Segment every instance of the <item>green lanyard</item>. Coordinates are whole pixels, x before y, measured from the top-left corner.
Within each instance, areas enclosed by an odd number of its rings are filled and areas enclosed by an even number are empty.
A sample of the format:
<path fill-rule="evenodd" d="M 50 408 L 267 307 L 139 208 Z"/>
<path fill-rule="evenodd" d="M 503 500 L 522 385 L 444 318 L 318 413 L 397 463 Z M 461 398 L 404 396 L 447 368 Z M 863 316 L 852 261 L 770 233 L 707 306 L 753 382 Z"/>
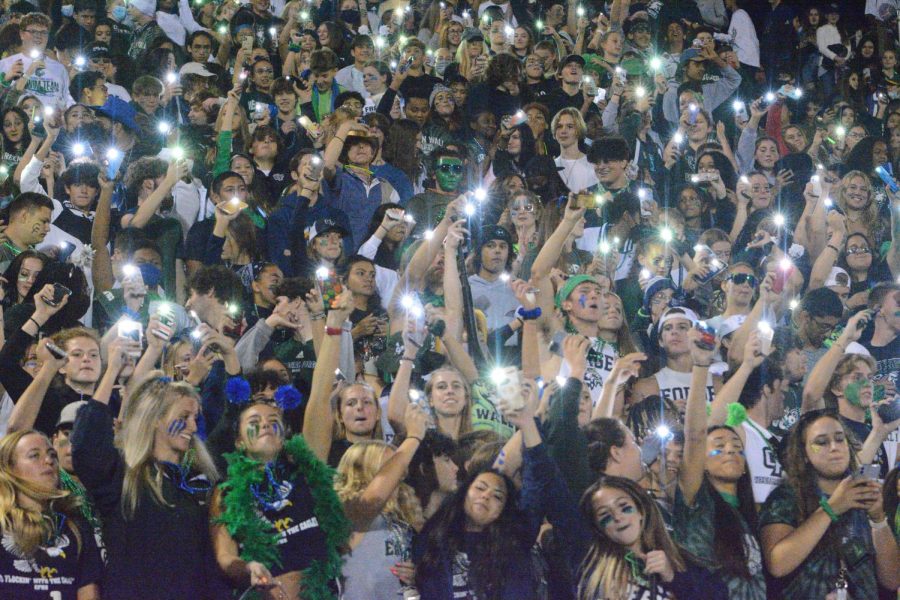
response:
<path fill-rule="evenodd" d="M 16 247 L 9 242 L 7 241 L 8 242 L 3 242 L 2 246 L 7 249 L 11 251 L 14 257 L 17 256 L 23 252 L 23 250 L 21 250 Z"/>

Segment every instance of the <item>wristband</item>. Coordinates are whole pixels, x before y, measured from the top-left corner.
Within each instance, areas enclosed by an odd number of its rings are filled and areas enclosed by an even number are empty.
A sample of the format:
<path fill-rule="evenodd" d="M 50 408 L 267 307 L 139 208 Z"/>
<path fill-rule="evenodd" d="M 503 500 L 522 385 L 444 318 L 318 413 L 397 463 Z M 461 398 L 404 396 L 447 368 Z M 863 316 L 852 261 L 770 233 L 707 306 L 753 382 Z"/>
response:
<path fill-rule="evenodd" d="M 401 363 L 405 361 L 406 361 L 413 365 L 415 364 L 415 360 L 410 358 L 405 357 L 401 357 L 399 360 Z"/>
<path fill-rule="evenodd" d="M 320 320 L 324 319 L 326 315 L 325 311 L 321 312 L 314 313 L 310 315 L 310 319 L 313 321 Z"/>
<path fill-rule="evenodd" d="M 870 526 L 873 531 L 882 529 L 887 527 L 887 518 L 885 517 L 880 521 L 874 521 L 870 518 L 869 521 Z"/>
<path fill-rule="evenodd" d="M 835 513 L 833 509 L 828 503 L 827 499 L 821 498 L 819 502 L 820 506 L 823 510 L 830 518 L 832 522 L 836 522 L 839 520 L 839 516 Z"/>
<path fill-rule="evenodd" d="M 698 363 L 692 363 L 693 367 L 705 368 L 709 368 L 711 365 L 711 363 L 704 363 L 706 364 Z"/>
<path fill-rule="evenodd" d="M 339 336 L 343 333 L 343 329 L 339 327 L 338 328 L 330 327 L 326 326 L 325 331 L 326 334 L 330 336 Z"/>
<path fill-rule="evenodd" d="M 39 330 L 40 330 L 42 326 L 34 319 L 30 317 L 28 320 L 34 323 L 38 329 Z"/>
<path fill-rule="evenodd" d="M 337 140 L 339 140 L 342 144 L 345 143 L 345 138 L 341 138 L 337 136 L 336 136 L 332 139 Z"/>
<path fill-rule="evenodd" d="M 404 439 L 412 439 L 416 440 L 420 443 L 424 442 L 423 441 L 423 438 L 416 436 L 408 436 Z"/>
<path fill-rule="evenodd" d="M 836 254 L 840 254 L 840 250 L 836 247 L 833 245 L 829 244 L 825 247 L 833 250 Z"/>
<path fill-rule="evenodd" d="M 526 310 L 522 307 L 518 307 L 517 314 L 524 320 L 535 320 L 541 316 L 542 312 L 540 307 L 536 307 L 530 310 Z"/>

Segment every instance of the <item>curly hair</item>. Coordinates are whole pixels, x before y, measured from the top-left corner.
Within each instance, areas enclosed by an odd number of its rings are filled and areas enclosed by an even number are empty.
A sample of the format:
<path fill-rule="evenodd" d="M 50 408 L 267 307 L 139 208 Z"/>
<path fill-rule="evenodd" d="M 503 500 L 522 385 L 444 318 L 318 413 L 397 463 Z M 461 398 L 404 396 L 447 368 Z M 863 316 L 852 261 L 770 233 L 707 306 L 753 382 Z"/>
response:
<path fill-rule="evenodd" d="M 124 183 L 126 190 L 126 205 L 130 207 L 136 206 L 139 192 L 144 181 L 148 179 L 155 179 L 166 175 L 168 168 L 168 164 L 164 160 L 154 157 L 147 157 L 146 156 L 138 159 L 129 165 L 124 178 Z"/>
<path fill-rule="evenodd" d="M 510 54 L 501 53 L 494 56 L 489 62 L 486 70 L 485 81 L 489 87 L 495 88 L 510 80 L 521 81 L 522 77 L 523 69 L 521 61 L 517 58 Z"/>

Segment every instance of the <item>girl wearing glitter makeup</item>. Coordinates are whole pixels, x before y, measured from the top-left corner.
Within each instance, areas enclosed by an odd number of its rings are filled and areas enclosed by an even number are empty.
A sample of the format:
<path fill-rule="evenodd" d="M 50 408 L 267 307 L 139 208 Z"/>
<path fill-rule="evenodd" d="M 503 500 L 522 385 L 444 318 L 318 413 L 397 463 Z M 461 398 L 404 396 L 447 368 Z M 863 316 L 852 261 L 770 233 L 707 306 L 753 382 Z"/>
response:
<path fill-rule="evenodd" d="M 76 474 L 93 498 L 104 528 L 104 539 L 108 552 L 108 562 L 101 587 L 105 598 L 150 598 L 164 584 L 168 598 L 215 599 L 225 597 L 228 592 L 216 568 L 208 533 L 207 497 L 217 472 L 208 453 L 196 434 L 201 405 L 192 385 L 173 382 L 158 371 L 151 372 L 145 380 L 135 383 L 119 415 L 121 426 L 114 427 L 114 415 L 109 406 L 110 395 L 120 373 L 127 362 L 125 352 L 110 351 L 108 367 L 91 400 L 78 411 L 71 435 L 72 453 Z"/>
<path fill-rule="evenodd" d="M 339 549 L 347 540 L 350 529 L 332 485 L 333 471 L 313 454 L 300 435 L 288 437 L 283 412 L 298 407 L 302 398 L 292 386 L 282 386 L 273 392 L 268 388 L 251 395 L 250 385 L 242 378 L 232 377 L 225 386 L 230 405 L 213 437 L 228 438 L 234 451 L 224 456 L 228 463 L 227 478 L 215 491 L 211 507 L 213 547 L 218 565 L 235 588 L 256 587 L 264 599 L 293 599 L 316 600 L 336 597 L 335 579 L 341 572 Z"/>
<path fill-rule="evenodd" d="M 716 348 L 708 349 L 699 345 L 700 332 L 694 328 L 688 332 L 692 368 L 690 389 L 686 406 L 684 432 L 685 438 L 684 453 L 676 492 L 674 512 L 674 538 L 687 550 L 697 556 L 724 580 L 729 590 L 729 599 L 762 600 L 767 598 L 766 585 L 757 534 L 757 519 L 750 475 L 748 471 L 741 438 L 732 428 L 725 426 L 707 427 L 706 381 Z"/>

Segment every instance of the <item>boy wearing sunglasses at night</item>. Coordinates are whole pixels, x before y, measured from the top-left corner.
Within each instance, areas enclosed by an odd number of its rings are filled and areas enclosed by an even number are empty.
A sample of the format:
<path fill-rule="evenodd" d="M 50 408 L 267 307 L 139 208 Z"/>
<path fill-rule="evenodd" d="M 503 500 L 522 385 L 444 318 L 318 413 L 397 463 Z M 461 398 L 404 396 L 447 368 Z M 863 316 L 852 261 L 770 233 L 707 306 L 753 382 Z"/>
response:
<path fill-rule="evenodd" d="M 438 223 L 447 205 L 459 195 L 459 190 L 463 175 L 464 167 L 461 152 L 452 148 L 442 148 L 435 151 L 433 158 L 433 166 L 434 184 L 424 192 L 414 196 L 407 207 L 407 213 L 413 216 L 417 225 L 417 231 L 432 228 Z"/>

